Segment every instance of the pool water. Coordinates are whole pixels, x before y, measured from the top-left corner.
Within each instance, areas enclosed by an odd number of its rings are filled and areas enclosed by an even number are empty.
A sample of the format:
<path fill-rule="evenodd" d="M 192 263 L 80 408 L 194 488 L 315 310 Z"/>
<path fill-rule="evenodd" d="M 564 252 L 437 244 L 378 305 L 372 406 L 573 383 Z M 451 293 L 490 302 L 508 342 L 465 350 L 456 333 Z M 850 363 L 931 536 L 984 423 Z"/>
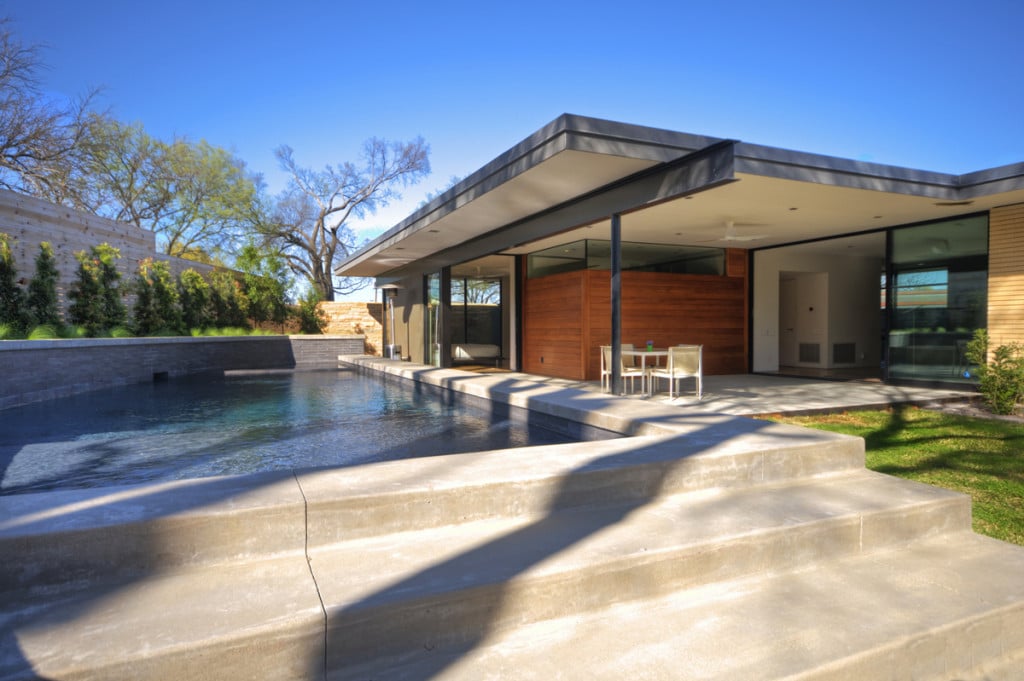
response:
<path fill-rule="evenodd" d="M 0 411 L 0 495 L 258 472 L 361 464 L 388 460 L 572 441 L 568 435 L 532 424 L 528 418 L 490 413 L 489 409 L 442 400 L 437 393 L 344 370 L 237 375 L 221 378 L 181 379 L 109 389 Z"/>

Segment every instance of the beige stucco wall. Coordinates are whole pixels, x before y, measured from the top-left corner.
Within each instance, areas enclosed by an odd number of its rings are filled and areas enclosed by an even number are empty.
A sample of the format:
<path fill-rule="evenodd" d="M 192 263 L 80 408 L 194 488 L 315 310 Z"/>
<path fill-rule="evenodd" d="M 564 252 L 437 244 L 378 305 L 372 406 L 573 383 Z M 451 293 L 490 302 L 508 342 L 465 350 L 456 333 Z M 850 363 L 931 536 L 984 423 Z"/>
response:
<path fill-rule="evenodd" d="M 395 315 L 396 337 L 398 344 L 402 345 L 402 356 L 414 362 L 426 364 L 428 358 L 424 357 L 425 340 L 424 335 L 424 294 L 422 277 L 412 277 L 402 282 L 403 288 L 399 289 L 396 301 Z"/>
<path fill-rule="evenodd" d="M 1015 341 L 1024 343 L 1024 203 L 995 208 L 990 214 L 989 243 L 989 273 L 987 325 L 990 337 L 996 345 Z"/>

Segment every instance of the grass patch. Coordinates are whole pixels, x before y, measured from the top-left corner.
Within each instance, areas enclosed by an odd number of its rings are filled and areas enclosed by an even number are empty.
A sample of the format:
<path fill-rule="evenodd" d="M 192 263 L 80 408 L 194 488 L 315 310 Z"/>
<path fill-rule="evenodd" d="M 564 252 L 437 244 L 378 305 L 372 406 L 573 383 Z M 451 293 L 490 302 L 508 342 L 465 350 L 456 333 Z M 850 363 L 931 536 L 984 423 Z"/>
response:
<path fill-rule="evenodd" d="M 913 407 L 895 407 L 888 410 L 855 411 L 826 415 L 775 417 L 775 421 L 863 437 L 866 444 L 866 461 L 868 469 L 969 494 L 973 501 L 973 527 L 976 532 L 1024 546 L 1024 425 L 1014 422 L 954 415 Z"/>

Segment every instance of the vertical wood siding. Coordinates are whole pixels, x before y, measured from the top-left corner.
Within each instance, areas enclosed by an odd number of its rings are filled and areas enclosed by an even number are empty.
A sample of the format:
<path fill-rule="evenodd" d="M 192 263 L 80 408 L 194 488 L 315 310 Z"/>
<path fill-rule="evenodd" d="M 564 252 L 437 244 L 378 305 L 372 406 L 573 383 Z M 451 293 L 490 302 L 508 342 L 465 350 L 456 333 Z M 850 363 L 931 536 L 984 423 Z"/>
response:
<path fill-rule="evenodd" d="M 744 251 L 743 266 L 729 268 L 736 276 L 688 275 L 624 271 L 622 278 L 622 342 L 641 346 L 651 339 L 658 348 L 681 343 L 703 344 L 706 374 L 746 373 L 747 367 L 747 283 Z M 598 380 L 600 371 L 600 346 L 609 344 L 611 336 L 610 307 L 610 273 L 606 271 L 580 271 L 527 280 L 523 316 L 523 367 L 526 372 L 575 379 Z"/>

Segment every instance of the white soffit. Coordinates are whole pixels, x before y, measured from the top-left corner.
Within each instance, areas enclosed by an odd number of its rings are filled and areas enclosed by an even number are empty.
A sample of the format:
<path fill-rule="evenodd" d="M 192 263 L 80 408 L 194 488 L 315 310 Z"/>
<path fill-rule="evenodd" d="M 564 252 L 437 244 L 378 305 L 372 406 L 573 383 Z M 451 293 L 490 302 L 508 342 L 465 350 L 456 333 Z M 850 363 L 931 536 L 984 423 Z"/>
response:
<path fill-rule="evenodd" d="M 918 222 L 942 219 L 1024 201 L 1024 190 L 952 204 L 933 198 L 745 174 L 736 174 L 739 181 L 623 215 L 622 220 L 622 238 L 626 241 L 737 248 L 758 248 Z M 525 254 L 581 239 L 609 239 L 610 222 L 603 221 L 505 251 L 509 254 Z M 732 240 L 724 239 L 728 221 L 733 223 Z"/>
<path fill-rule="evenodd" d="M 566 149 L 461 206 L 459 196 L 455 200 L 456 210 L 432 220 L 428 216 L 379 245 L 374 251 L 345 271 L 346 276 L 377 276 L 387 271 L 465 242 L 487 232 L 550 208 L 658 163 L 654 161 Z"/>

